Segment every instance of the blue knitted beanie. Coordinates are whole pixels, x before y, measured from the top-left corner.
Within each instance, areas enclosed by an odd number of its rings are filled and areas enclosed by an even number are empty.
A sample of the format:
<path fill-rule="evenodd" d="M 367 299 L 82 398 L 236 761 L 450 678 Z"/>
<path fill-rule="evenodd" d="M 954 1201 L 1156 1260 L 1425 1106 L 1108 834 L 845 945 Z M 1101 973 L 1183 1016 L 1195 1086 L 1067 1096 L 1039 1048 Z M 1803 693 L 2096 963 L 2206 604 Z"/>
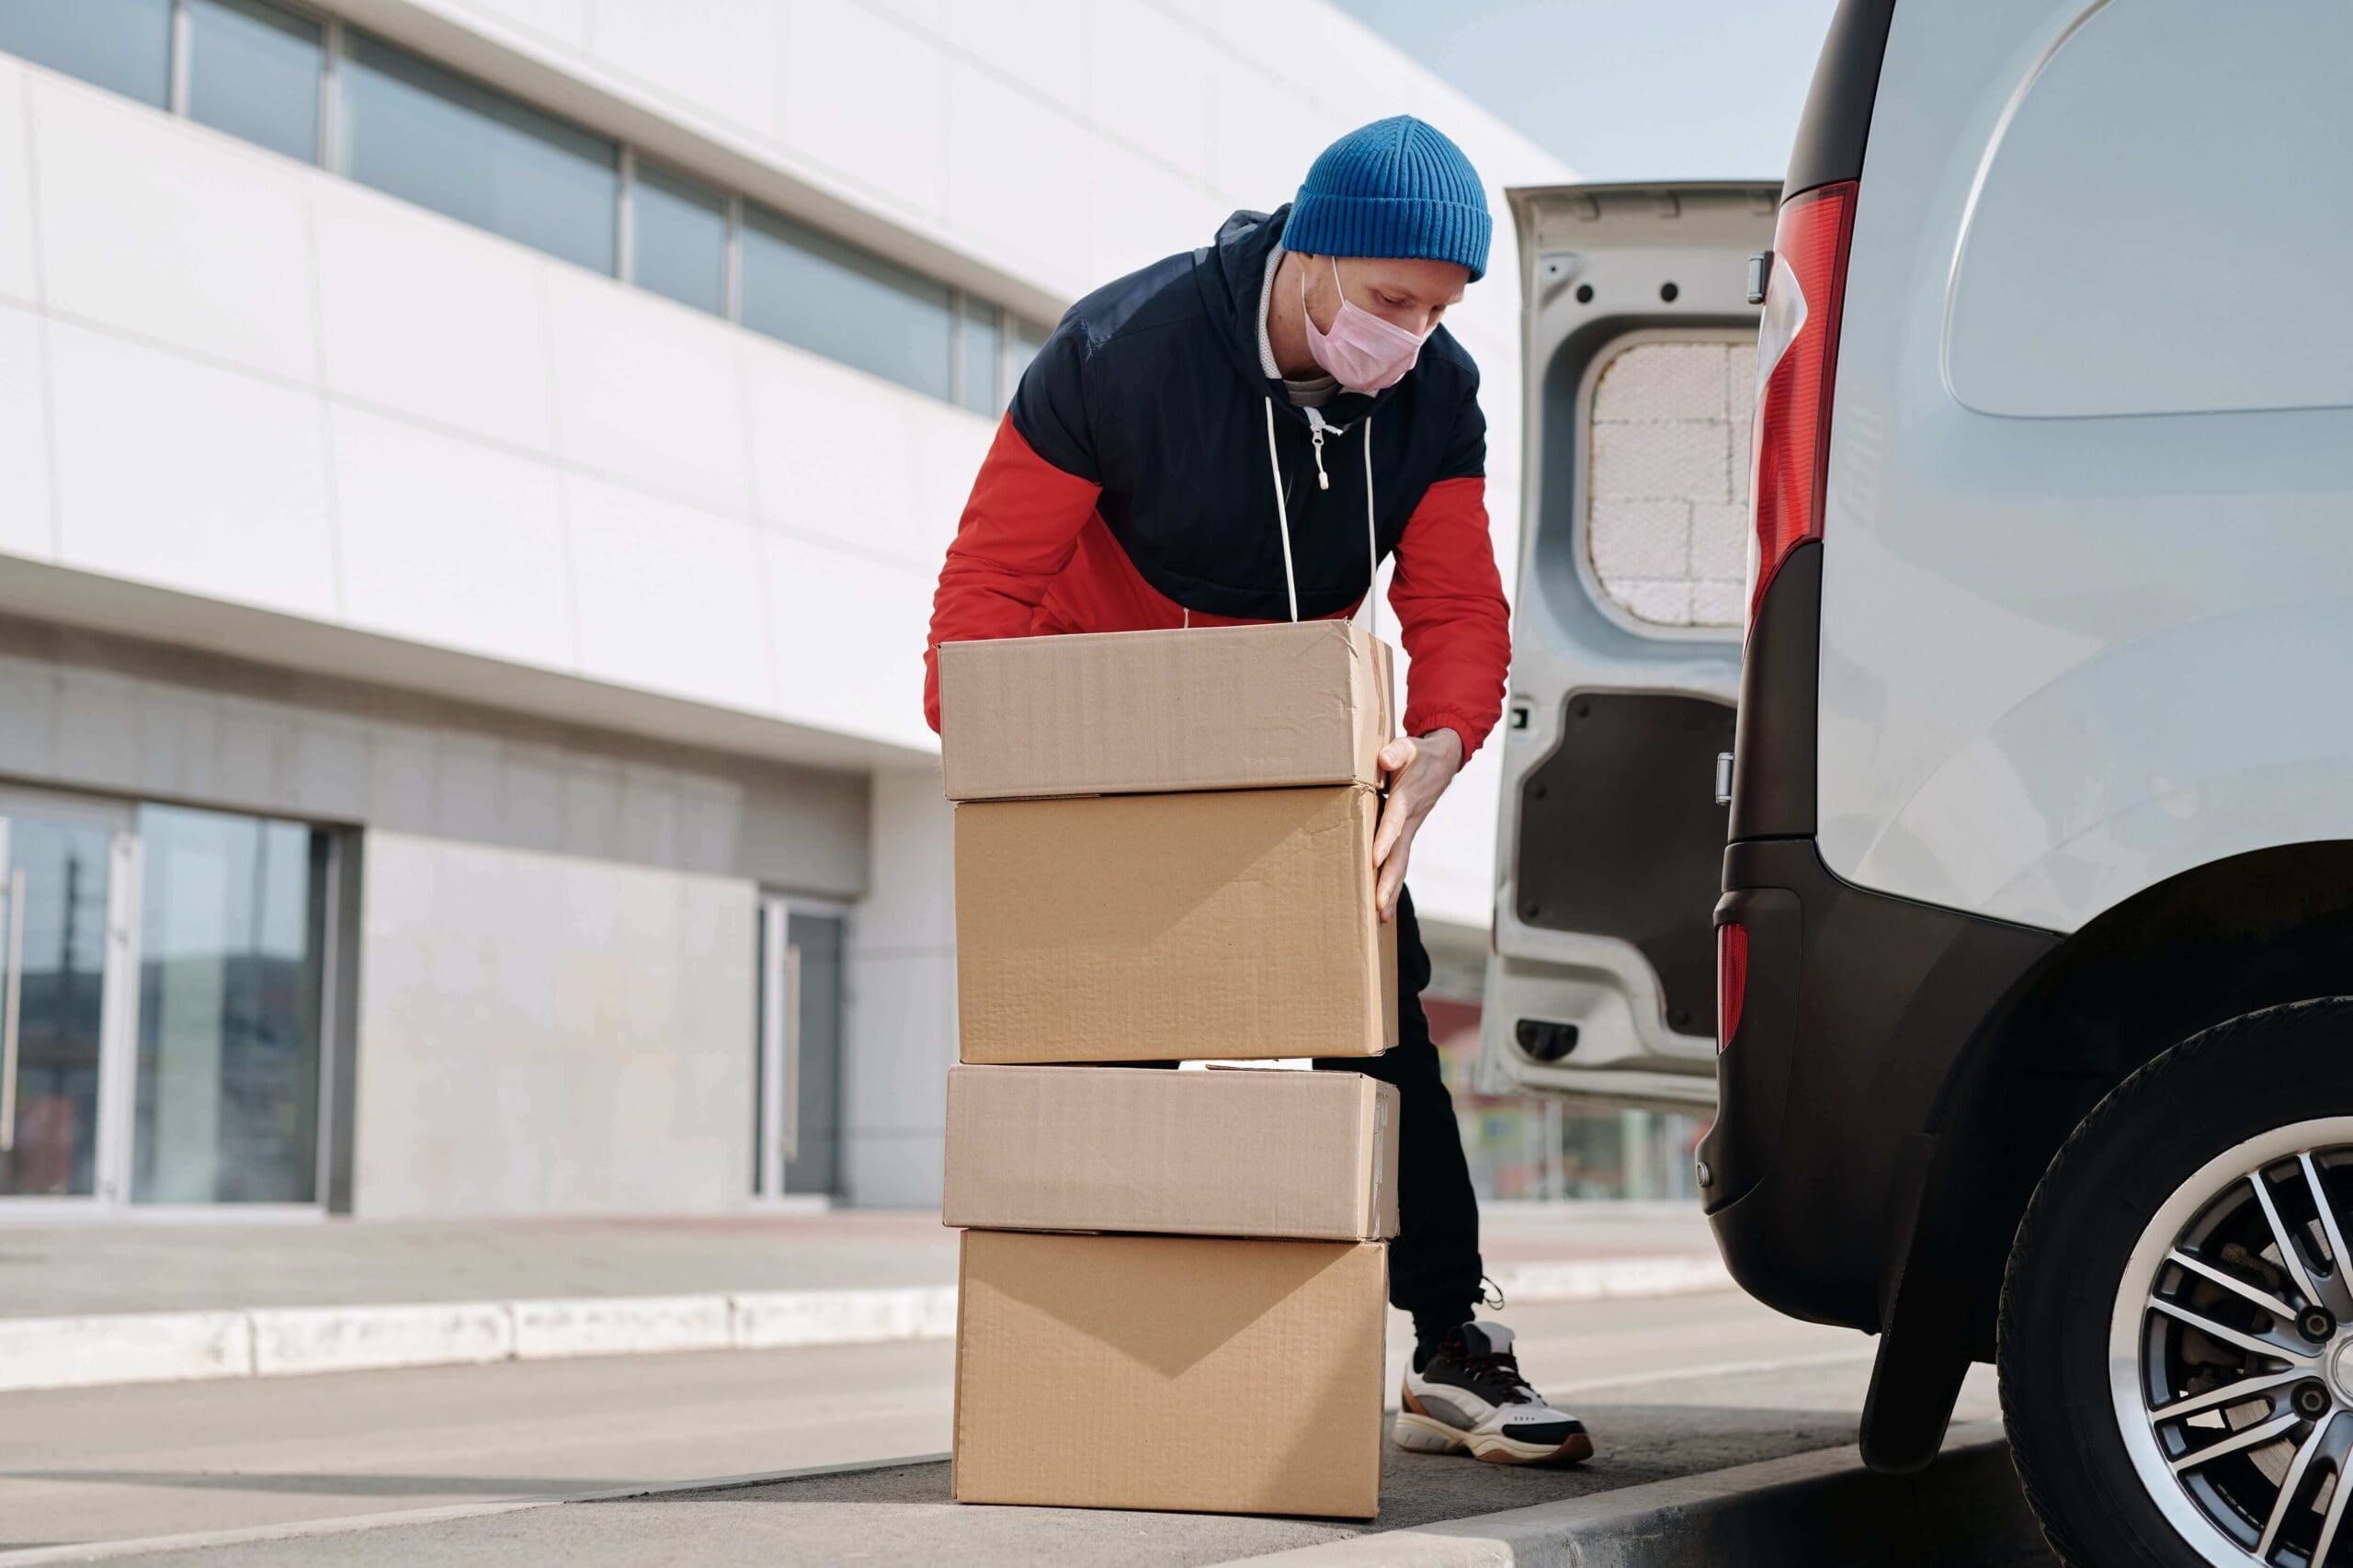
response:
<path fill-rule="evenodd" d="M 1319 154 L 1297 195 L 1281 240 L 1286 249 L 1320 255 L 1448 260 L 1466 267 L 1475 281 L 1485 270 L 1493 225 L 1479 176 L 1463 153 L 1441 132 L 1414 116 L 1397 116 L 1368 125 L 1341 137 Z"/>

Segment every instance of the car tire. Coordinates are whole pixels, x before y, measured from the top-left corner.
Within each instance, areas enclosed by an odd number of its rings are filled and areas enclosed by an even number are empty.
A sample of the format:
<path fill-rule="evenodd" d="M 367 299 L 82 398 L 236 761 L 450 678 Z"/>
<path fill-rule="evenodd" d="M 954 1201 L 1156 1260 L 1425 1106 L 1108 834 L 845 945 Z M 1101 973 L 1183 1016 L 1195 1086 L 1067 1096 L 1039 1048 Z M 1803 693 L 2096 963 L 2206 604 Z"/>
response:
<path fill-rule="evenodd" d="M 2293 1562 L 2299 1540 L 2308 1552 L 2344 1508 L 2315 1506 L 2322 1495 L 2353 1491 L 2353 1260 L 2328 1253 L 2353 1226 L 2353 997 L 2267 1008 L 2207 1030 L 2168 1050 L 2118 1086 L 2082 1121 L 2043 1175 L 2020 1223 L 2006 1269 L 1996 1337 L 2004 1418 L 2020 1480 L 2054 1550 L 2080 1568 L 2197 1568 Z M 2332 1562 L 2353 1565 L 2353 1516 L 2330 1539 Z M 2322 1203 L 2335 1206 L 2335 1231 L 2322 1223 Z"/>

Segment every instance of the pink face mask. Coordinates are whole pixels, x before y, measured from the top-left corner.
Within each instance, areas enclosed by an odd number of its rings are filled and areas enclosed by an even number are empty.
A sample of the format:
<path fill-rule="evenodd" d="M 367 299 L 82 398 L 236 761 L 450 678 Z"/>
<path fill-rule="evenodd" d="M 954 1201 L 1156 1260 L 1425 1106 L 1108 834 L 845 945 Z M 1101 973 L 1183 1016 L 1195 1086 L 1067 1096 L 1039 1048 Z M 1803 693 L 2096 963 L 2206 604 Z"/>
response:
<path fill-rule="evenodd" d="M 1329 257 L 1339 303 L 1330 332 L 1319 330 L 1306 306 L 1304 275 L 1301 279 L 1302 316 L 1312 357 L 1348 392 L 1373 393 L 1395 384 L 1413 366 L 1427 335 L 1415 335 L 1348 301 L 1341 288 L 1336 259 Z"/>

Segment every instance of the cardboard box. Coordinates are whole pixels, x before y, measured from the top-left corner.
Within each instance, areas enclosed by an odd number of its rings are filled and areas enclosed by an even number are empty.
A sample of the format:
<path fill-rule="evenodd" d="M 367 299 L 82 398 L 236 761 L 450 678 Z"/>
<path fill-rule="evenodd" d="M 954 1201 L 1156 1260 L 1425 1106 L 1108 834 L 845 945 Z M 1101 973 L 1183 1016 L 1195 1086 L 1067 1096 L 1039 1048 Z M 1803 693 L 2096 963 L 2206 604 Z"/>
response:
<path fill-rule="evenodd" d="M 1374 1055 L 1395 1042 L 1395 926 L 1377 919 L 1371 847 L 1378 800 L 1370 789 L 1347 787 L 962 803 L 955 808 L 955 890 L 961 1061 L 1016 1063 Z"/>
<path fill-rule="evenodd" d="M 949 1079 L 943 1220 L 949 1226 L 1044 1231 L 1096 1231 L 1339 1240 L 1377 1239 L 1396 1234 L 1397 1089 L 1357 1072 L 1176 1070 L 958 1065 Z"/>
<path fill-rule="evenodd" d="M 939 651 L 943 767 L 948 797 L 967 800 L 1380 783 L 1376 755 L 1393 731 L 1390 649 L 1345 620 L 1293 624 L 1041 637 L 943 644 Z"/>
<path fill-rule="evenodd" d="M 959 1502 L 1369 1517 L 1377 1511 L 1383 1429 L 1386 1244 L 967 1231 L 962 1237 L 954 1421 L 953 1492 Z"/>

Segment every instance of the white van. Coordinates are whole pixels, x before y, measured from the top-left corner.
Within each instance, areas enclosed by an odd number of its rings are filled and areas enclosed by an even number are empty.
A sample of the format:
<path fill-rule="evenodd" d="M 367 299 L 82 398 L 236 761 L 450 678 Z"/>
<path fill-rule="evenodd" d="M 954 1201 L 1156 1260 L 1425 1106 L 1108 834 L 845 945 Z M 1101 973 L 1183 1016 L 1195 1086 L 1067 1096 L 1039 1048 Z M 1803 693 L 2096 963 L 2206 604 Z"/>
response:
<path fill-rule="evenodd" d="M 2054 1543 L 2077 1562 L 2350 1565 L 2353 1561 L 2353 5 L 2345 0 L 1843 0 L 1824 50 L 1785 183 L 1516 191 L 1525 294 L 1527 476 L 1483 1086 L 1720 1112 L 1696 1159 L 1702 1201 L 1741 1284 L 1784 1312 L 1881 1335 L 1862 1443 L 1883 1469 L 1927 1462 L 1971 1360 L 1996 1360 L 2017 1462 Z"/>

